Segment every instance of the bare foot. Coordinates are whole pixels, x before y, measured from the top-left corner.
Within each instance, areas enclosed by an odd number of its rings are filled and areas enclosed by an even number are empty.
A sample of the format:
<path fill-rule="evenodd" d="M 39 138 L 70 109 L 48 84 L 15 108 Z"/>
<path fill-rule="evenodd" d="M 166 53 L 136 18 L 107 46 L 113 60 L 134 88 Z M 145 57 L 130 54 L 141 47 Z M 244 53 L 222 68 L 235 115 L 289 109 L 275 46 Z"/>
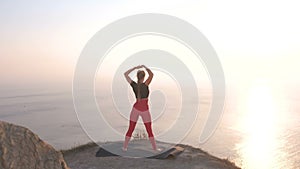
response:
<path fill-rule="evenodd" d="M 122 149 L 125 153 L 127 150 L 127 148 L 122 147 Z"/>
<path fill-rule="evenodd" d="M 157 152 L 161 152 L 163 150 L 160 148 L 156 148 L 155 152 L 156 151 Z"/>

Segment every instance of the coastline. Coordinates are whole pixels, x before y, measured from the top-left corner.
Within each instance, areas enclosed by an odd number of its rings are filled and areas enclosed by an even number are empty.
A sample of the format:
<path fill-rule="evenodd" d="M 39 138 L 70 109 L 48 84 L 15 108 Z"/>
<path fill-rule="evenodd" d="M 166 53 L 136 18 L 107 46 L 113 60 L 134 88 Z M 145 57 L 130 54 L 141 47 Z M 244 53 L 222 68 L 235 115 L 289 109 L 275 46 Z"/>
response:
<path fill-rule="evenodd" d="M 123 157 L 119 156 L 103 157 L 95 157 L 96 153 L 100 147 L 95 143 L 88 143 L 70 149 L 64 150 L 60 150 L 63 155 L 66 162 L 70 168 L 75 169 L 89 169 L 104 168 L 108 168 L 115 169 L 113 168 L 135 169 L 162 168 L 160 169 L 188 168 L 192 168 L 213 169 L 217 169 L 221 168 L 228 169 L 237 169 L 240 168 L 233 163 L 226 159 L 223 159 L 213 156 L 199 148 L 196 148 L 189 145 L 179 144 L 186 150 L 176 158 L 160 160 L 162 159 L 135 158 Z"/>

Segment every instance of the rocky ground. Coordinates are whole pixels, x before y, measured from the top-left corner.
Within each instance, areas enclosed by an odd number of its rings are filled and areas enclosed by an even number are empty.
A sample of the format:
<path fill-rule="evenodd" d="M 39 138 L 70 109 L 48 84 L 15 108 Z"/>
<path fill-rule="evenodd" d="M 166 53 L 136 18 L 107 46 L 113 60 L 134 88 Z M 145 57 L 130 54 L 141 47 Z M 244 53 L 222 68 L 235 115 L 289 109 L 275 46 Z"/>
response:
<path fill-rule="evenodd" d="M 235 165 L 227 160 L 215 157 L 199 149 L 186 145 L 179 145 L 185 149 L 184 152 L 175 158 L 161 160 L 157 159 L 141 158 L 133 158 L 116 156 L 104 157 L 96 157 L 95 155 L 99 148 L 98 144 L 91 143 L 63 151 L 56 151 L 53 147 L 42 140 L 35 134 L 26 128 L 9 123 L 0 121 L 0 168 L 3 169 L 69 169 L 69 167 L 72 169 L 145 169 L 159 168 L 164 169 L 175 169 L 179 168 L 186 169 L 238 169 Z"/>
<path fill-rule="evenodd" d="M 177 157 L 172 159 L 167 159 L 161 160 L 157 159 L 137 158 L 131 158 L 112 156 L 114 157 L 95 157 L 96 152 L 99 150 L 99 146 L 95 144 L 90 143 L 67 151 L 63 151 L 63 156 L 70 168 L 75 169 L 120 169 L 118 168 L 127 169 L 178 169 L 176 168 L 183 169 L 235 169 L 239 168 L 227 160 L 217 158 L 199 149 L 186 145 L 179 145 L 185 148 L 185 151 Z"/>
<path fill-rule="evenodd" d="M 28 129 L 24 127 L 19 126 L 6 122 L 0 121 L 0 169 L 68 169 L 66 164 L 61 153 L 61 152 L 55 150 L 53 147 L 42 140 L 35 134 Z"/>

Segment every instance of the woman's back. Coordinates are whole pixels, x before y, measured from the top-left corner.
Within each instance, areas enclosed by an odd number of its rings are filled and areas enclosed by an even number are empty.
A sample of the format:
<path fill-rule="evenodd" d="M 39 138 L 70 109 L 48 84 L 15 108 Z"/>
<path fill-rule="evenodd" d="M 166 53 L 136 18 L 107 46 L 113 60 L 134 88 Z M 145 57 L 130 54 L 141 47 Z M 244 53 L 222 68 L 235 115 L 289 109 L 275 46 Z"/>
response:
<path fill-rule="evenodd" d="M 144 83 L 137 83 L 134 81 L 133 80 L 130 84 L 133 89 L 134 93 L 135 93 L 135 97 L 141 99 L 148 98 L 149 94 L 149 89 L 148 85 L 147 85 Z"/>

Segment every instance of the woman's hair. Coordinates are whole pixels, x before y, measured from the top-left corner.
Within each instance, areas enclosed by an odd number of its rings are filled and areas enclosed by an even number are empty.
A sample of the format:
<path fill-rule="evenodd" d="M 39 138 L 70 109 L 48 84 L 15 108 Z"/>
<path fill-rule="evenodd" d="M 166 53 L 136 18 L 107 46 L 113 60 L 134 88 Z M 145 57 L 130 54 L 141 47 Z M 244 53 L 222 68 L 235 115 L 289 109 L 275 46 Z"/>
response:
<path fill-rule="evenodd" d="M 140 69 L 137 73 L 137 77 L 139 81 L 140 80 L 144 78 L 145 76 L 145 72 L 141 70 Z"/>
<path fill-rule="evenodd" d="M 145 76 L 145 72 L 141 70 L 140 69 L 137 73 L 138 83 L 139 81 L 139 80 L 143 79 Z M 137 88 L 138 86 L 137 91 L 138 95 L 137 93 L 137 98 L 140 99 L 141 97 L 140 88 L 140 84 L 139 82 Z"/>

